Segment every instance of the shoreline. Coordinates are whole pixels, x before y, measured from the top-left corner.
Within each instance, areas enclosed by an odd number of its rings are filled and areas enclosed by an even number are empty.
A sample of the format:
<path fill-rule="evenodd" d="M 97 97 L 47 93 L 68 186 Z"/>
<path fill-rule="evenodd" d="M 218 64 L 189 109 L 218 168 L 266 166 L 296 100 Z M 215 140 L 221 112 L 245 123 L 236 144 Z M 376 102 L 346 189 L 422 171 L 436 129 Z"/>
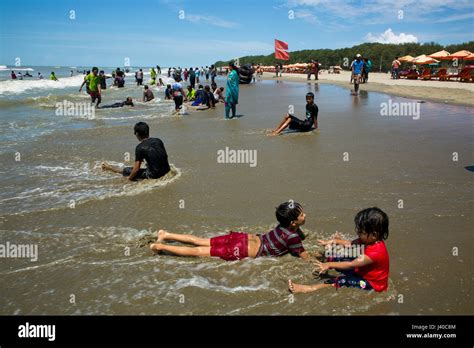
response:
<path fill-rule="evenodd" d="M 376 92 L 394 95 L 411 99 L 425 100 L 452 105 L 474 106 L 474 83 L 468 83 L 439 81 L 403 80 L 391 80 L 387 74 L 375 73 L 369 74 L 369 82 L 360 85 L 360 89 L 371 92 Z M 350 72 L 343 72 L 340 74 L 328 74 L 324 71 L 319 77 L 318 83 L 337 85 L 349 89 L 353 89 L 353 84 L 349 84 L 350 76 Z M 275 78 L 273 73 L 264 72 L 262 76 L 258 78 L 261 80 L 276 80 L 302 83 L 315 82 L 313 74 L 311 81 L 308 81 L 305 74 L 295 74 L 283 73 L 282 77 Z M 433 86 L 439 84 L 448 84 L 450 85 Z"/>

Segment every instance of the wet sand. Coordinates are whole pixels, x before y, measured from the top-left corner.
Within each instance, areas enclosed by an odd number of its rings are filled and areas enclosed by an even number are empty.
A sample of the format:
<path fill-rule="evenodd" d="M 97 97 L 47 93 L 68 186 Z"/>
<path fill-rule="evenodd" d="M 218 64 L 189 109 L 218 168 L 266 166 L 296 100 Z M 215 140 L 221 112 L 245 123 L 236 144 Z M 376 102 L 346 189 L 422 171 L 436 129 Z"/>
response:
<path fill-rule="evenodd" d="M 1 263 L 0 314 L 241 314 L 245 315 L 362 314 L 468 314 L 473 312 L 471 267 L 474 256 L 467 247 L 473 243 L 473 173 L 463 167 L 473 165 L 472 108 L 427 102 L 422 104 L 420 120 L 409 117 L 381 117 L 379 104 L 389 99 L 404 102 L 408 99 L 363 90 L 359 97 L 351 96 L 347 89 L 328 84 L 259 81 L 254 85 L 242 86 L 237 120 L 224 121 L 222 105 L 213 110 L 193 113 L 185 117 L 148 118 L 151 134 L 164 140 L 171 161 L 181 172 L 181 176 L 170 184 L 150 189 L 145 182 L 138 190 L 129 191 L 123 178 L 109 176 L 112 192 L 126 190 L 124 195 L 89 195 L 71 208 L 66 204 L 41 211 L 2 214 L 0 218 L 0 238 L 11 242 L 39 244 L 39 262 L 9 259 Z M 368 293 L 351 289 L 329 290 L 291 297 L 287 290 L 287 278 L 304 283 L 314 283 L 310 265 L 290 256 L 233 262 L 154 255 L 146 248 L 136 248 L 136 243 L 161 228 L 208 237 L 231 230 L 264 233 L 275 224 L 274 207 L 289 198 L 301 202 L 307 215 L 305 247 L 310 251 L 317 250 L 316 239 L 328 237 L 338 229 L 348 238 L 354 237 L 353 217 L 360 209 L 375 205 L 386 211 L 390 218 L 390 234 L 387 244 L 391 259 L 390 287 L 387 293 Z M 67 163 L 72 167 L 108 160 L 122 162 L 125 151 L 132 153 L 137 143 L 133 135 L 134 120 L 128 124 L 111 126 L 98 122 L 97 127 L 47 135 L 20 149 L 31 163 L 58 167 Z M 304 114 L 304 95 L 313 90 L 320 110 L 319 119 L 320 131 L 267 137 L 265 131 L 276 126 L 292 104 L 298 117 Z M 258 150 L 258 164 L 253 168 L 246 164 L 222 164 L 217 162 L 217 151 L 225 148 Z M 16 170 L 9 154 L 0 154 L 6 172 Z M 459 247 L 459 256 L 452 256 L 452 247 Z M 460 154 L 457 162 L 452 161 L 452 152 Z M 76 304 L 69 303 L 71 293 L 76 296 Z M 350 161 L 342 159 L 347 151 Z"/>
<path fill-rule="evenodd" d="M 457 105 L 474 106 L 474 83 L 465 82 L 461 83 L 453 79 L 450 81 L 439 81 L 435 79 L 427 81 L 421 80 L 411 80 L 403 79 L 395 80 L 391 79 L 389 74 L 373 72 L 369 74 L 369 82 L 365 84 L 360 85 L 361 90 L 385 93 L 413 99 L 428 100 L 443 103 Z M 319 76 L 318 82 L 322 84 L 327 83 L 334 84 L 343 87 L 353 89 L 353 84 L 350 84 L 350 72 L 344 70 L 339 74 L 329 74 L 325 69 Z M 279 80 L 298 82 L 305 82 L 308 77 L 304 74 L 295 74 L 283 73 Z M 262 79 L 276 79 L 273 73 L 264 73 Z M 314 74 L 311 79 L 314 81 Z"/>

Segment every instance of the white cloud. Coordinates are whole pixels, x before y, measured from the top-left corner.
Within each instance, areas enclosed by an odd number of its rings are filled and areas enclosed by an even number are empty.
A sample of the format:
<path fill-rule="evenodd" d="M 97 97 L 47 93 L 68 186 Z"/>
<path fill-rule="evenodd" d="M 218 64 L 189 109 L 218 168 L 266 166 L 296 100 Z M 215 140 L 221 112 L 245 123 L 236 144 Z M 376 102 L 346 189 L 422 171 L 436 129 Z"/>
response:
<path fill-rule="evenodd" d="M 304 20 L 305 21 L 311 23 L 319 23 L 316 16 L 311 12 L 307 10 L 297 10 L 294 12 L 295 18 Z"/>
<path fill-rule="evenodd" d="M 238 26 L 238 23 L 233 22 L 224 20 L 220 18 L 212 16 L 206 16 L 194 14 L 187 14 L 186 12 L 183 19 L 193 23 L 203 23 L 219 27 L 228 28 L 233 28 Z"/>
<path fill-rule="evenodd" d="M 389 28 L 383 33 L 379 35 L 373 35 L 372 33 L 368 33 L 365 38 L 369 42 L 375 42 L 387 44 L 394 44 L 413 43 L 418 43 L 418 39 L 415 35 L 402 33 L 398 35 L 393 32 L 391 28 Z"/>

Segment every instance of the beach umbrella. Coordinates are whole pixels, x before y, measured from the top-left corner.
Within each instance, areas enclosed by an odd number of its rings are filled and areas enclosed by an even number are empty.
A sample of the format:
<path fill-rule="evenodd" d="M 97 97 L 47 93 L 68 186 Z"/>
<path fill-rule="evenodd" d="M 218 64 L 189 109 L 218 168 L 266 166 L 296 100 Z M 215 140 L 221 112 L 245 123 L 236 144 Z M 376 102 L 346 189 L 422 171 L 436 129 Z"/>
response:
<path fill-rule="evenodd" d="M 410 62 L 415 58 L 410 55 L 407 55 L 399 58 L 397 59 L 401 62 Z"/>
<path fill-rule="evenodd" d="M 439 61 L 433 58 L 429 57 L 425 55 L 422 55 L 417 57 L 412 60 L 412 63 L 421 65 L 426 64 L 439 63 Z"/>
<path fill-rule="evenodd" d="M 474 60 L 474 53 L 471 53 L 471 54 L 463 58 L 465 60 L 470 60 L 470 61 Z"/>
<path fill-rule="evenodd" d="M 470 51 L 465 50 L 461 50 L 461 51 L 456 52 L 450 55 L 449 54 L 449 59 L 455 59 L 455 58 L 459 59 L 463 59 L 468 56 L 472 54 Z"/>
<path fill-rule="evenodd" d="M 436 52 L 430 55 L 427 56 L 433 58 L 440 60 L 448 60 L 452 59 L 449 52 L 445 50 L 441 50 L 441 51 Z"/>

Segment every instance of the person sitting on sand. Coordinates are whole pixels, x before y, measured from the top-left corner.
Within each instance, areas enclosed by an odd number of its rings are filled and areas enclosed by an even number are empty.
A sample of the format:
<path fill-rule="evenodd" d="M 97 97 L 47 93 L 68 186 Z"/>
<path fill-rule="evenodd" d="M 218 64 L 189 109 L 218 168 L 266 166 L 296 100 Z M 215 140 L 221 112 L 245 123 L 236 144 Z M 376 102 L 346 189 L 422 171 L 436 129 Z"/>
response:
<path fill-rule="evenodd" d="M 116 108 L 120 107 L 129 106 L 133 107 L 134 105 L 131 97 L 127 97 L 125 101 L 123 102 L 118 102 L 113 104 L 105 105 L 99 107 L 100 109 L 109 108 Z"/>
<path fill-rule="evenodd" d="M 106 162 L 102 163 L 102 169 L 121 174 L 129 180 L 134 181 L 138 179 L 157 179 L 165 175 L 171 170 L 168 161 L 168 156 L 162 140 L 158 138 L 149 138 L 149 126 L 144 122 L 137 122 L 134 127 L 134 133 L 140 142 L 136 147 L 135 152 L 135 162 L 133 167 L 126 167 L 122 169 L 118 169 L 114 167 Z M 142 161 L 146 161 L 146 168 L 141 168 Z"/>
<path fill-rule="evenodd" d="M 214 97 L 214 94 L 212 93 L 209 85 L 206 85 L 204 88 L 204 97 L 205 95 L 204 104 L 209 108 L 214 108 L 215 106 L 216 101 Z"/>
<path fill-rule="evenodd" d="M 143 100 L 144 102 L 148 102 L 154 99 L 154 95 L 151 89 L 149 89 L 148 85 L 145 85 L 144 87 Z"/>
<path fill-rule="evenodd" d="M 195 91 L 195 101 L 190 105 L 195 106 L 199 106 L 204 104 L 205 96 L 204 88 L 203 85 L 199 85 L 198 90 Z"/>
<path fill-rule="evenodd" d="M 327 257 L 326 262 L 314 261 L 317 267 L 316 272 L 323 274 L 329 270 L 334 269 L 343 273 L 342 275 L 328 280 L 324 284 L 304 285 L 296 284 L 289 280 L 289 290 L 294 293 L 304 293 L 316 291 L 328 287 L 351 287 L 379 292 L 387 290 L 388 286 L 389 270 L 389 255 L 384 240 L 388 238 L 389 232 L 389 220 L 387 214 L 377 207 L 363 209 L 354 218 L 356 231 L 359 237 L 352 241 L 340 239 L 339 237 L 328 240 L 320 240 L 319 243 L 324 246 L 337 247 L 332 249 L 336 255 L 341 254 L 341 246 L 353 249 L 345 254 L 354 255 L 357 250 L 362 250 L 358 257 Z M 354 250 L 354 246 L 361 247 Z"/>
<path fill-rule="evenodd" d="M 225 102 L 224 91 L 224 87 L 219 87 L 215 86 L 215 87 L 213 90 L 214 100 L 215 98 L 216 103 L 219 102 Z"/>
<path fill-rule="evenodd" d="M 171 100 L 172 98 L 172 89 L 170 84 L 167 84 L 167 87 L 165 91 L 165 100 Z"/>
<path fill-rule="evenodd" d="M 187 88 L 187 99 L 190 101 L 194 101 L 195 99 L 195 92 L 194 87 L 193 89 L 191 85 L 188 85 Z"/>
<path fill-rule="evenodd" d="M 318 124 L 317 119 L 319 110 L 317 106 L 314 102 L 314 93 L 310 92 L 306 94 L 306 102 L 307 100 L 306 109 L 306 117 L 304 121 L 299 119 L 292 115 L 286 114 L 283 119 L 279 125 L 276 129 L 272 131 L 271 135 L 274 136 L 279 134 L 288 127 L 293 130 L 304 132 L 312 130 L 314 124 L 314 129 L 318 129 Z"/>
<path fill-rule="evenodd" d="M 210 257 L 218 257 L 227 261 L 240 260 L 248 257 L 253 258 L 266 256 L 273 257 L 278 257 L 290 253 L 291 255 L 299 257 L 306 261 L 311 261 L 311 257 L 303 247 L 302 241 L 305 237 L 300 228 L 305 222 L 305 215 L 301 205 L 290 200 L 279 205 L 276 209 L 276 218 L 279 223 L 274 229 L 263 235 L 258 234 L 254 235 L 242 232 L 234 232 L 232 231 L 228 234 L 211 238 L 202 238 L 191 235 L 173 233 L 163 230 L 159 230 L 156 243 L 150 244 L 150 249 L 158 253 L 164 251 L 181 256 Z M 195 247 L 169 245 L 164 243 L 171 240 L 195 245 Z"/>

